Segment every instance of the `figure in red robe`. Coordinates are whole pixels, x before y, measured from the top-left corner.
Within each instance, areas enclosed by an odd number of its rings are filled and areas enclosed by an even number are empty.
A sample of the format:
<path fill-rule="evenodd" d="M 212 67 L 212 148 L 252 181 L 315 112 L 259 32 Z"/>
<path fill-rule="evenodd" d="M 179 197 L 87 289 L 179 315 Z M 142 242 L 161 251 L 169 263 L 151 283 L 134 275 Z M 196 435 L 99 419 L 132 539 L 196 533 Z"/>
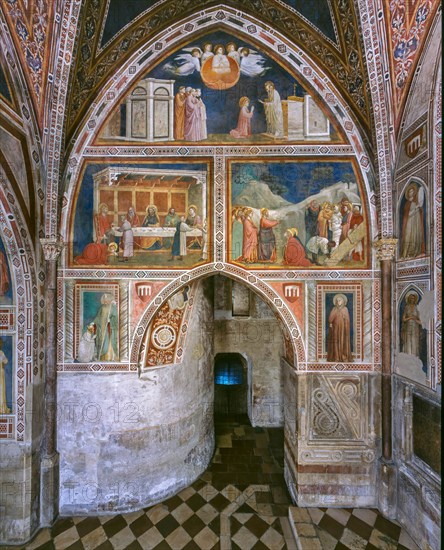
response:
<path fill-rule="evenodd" d="M 356 204 L 353 208 L 353 212 L 350 221 L 350 226 L 349 233 L 355 230 L 362 224 L 364 220 L 363 216 L 360 211 L 360 207 Z M 364 251 L 363 246 L 362 241 L 357 242 L 355 246 L 351 252 L 351 257 L 353 261 L 359 261 L 363 260 L 363 253 Z"/>
<path fill-rule="evenodd" d="M 313 265 L 311 261 L 306 257 L 306 252 L 304 247 L 300 241 L 298 237 L 298 232 L 296 228 L 289 228 L 285 233 L 287 240 L 284 250 L 283 264 L 290 266 L 297 266 L 308 267 Z"/>
<path fill-rule="evenodd" d="M 259 261 L 272 262 L 276 262 L 276 242 L 273 227 L 279 224 L 279 221 L 269 219 L 269 211 L 265 208 L 261 208 L 261 216 L 259 234 L 259 238 L 258 257 Z"/>
<path fill-rule="evenodd" d="M 328 320 L 327 353 L 327 362 L 349 362 L 353 361 L 351 349 L 350 328 L 350 317 L 347 305 L 347 297 L 343 294 L 336 294 L 333 299 L 334 306 L 331 311 Z"/>
<path fill-rule="evenodd" d="M 258 252 L 257 253 L 258 245 L 258 230 L 256 226 L 252 221 L 253 213 L 252 209 L 248 208 L 244 211 L 243 225 L 244 229 L 243 235 L 242 260 L 247 263 L 252 263 L 257 262 Z"/>
<path fill-rule="evenodd" d="M 109 210 L 108 205 L 104 203 L 99 205 L 99 213 L 95 217 L 96 242 L 100 244 L 109 244 L 111 241 L 111 234 L 113 226 L 112 219 L 108 214 Z"/>
<path fill-rule="evenodd" d="M 5 296 L 9 288 L 10 284 L 7 263 L 6 258 L 4 254 L 0 250 L 0 297 Z"/>
<path fill-rule="evenodd" d="M 185 111 L 185 104 L 187 96 L 185 86 L 180 86 L 178 92 L 175 96 L 174 103 L 174 140 L 184 140 Z"/>
<path fill-rule="evenodd" d="M 254 105 L 249 112 L 248 108 L 250 101 L 248 97 L 244 96 L 239 100 L 239 104 L 240 110 L 237 127 L 230 131 L 230 135 L 236 138 L 244 138 L 252 136 L 251 127 L 251 120 L 253 116 L 254 110 Z"/>

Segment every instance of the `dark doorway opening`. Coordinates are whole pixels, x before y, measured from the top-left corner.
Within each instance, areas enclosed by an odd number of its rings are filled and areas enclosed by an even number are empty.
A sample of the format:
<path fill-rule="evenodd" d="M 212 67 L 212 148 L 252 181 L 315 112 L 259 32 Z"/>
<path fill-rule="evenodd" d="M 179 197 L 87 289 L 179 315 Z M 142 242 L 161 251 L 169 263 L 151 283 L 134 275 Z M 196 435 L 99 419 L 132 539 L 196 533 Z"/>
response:
<path fill-rule="evenodd" d="M 248 406 L 248 378 L 247 365 L 245 359 L 238 353 L 220 353 L 215 356 L 214 375 L 215 388 L 214 397 L 214 411 L 215 415 L 246 415 Z"/>

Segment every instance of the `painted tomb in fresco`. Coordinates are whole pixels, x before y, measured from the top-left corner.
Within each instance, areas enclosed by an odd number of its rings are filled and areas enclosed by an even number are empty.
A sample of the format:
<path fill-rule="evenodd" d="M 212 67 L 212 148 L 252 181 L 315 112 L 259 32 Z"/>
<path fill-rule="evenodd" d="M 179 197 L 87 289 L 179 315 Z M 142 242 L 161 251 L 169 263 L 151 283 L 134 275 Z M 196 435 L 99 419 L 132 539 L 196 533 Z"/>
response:
<path fill-rule="evenodd" d="M 307 269 L 324 267 L 364 268 L 368 263 L 368 227 L 364 205 L 362 201 L 360 187 L 351 162 L 318 162 L 304 161 L 294 162 L 269 160 L 267 164 L 255 162 L 232 162 L 229 169 L 231 193 L 229 256 L 231 260 L 247 268 L 294 268 Z"/>
<path fill-rule="evenodd" d="M 252 143 L 298 141 L 339 141 L 338 134 L 321 108 L 305 88 L 276 62 L 257 47 L 227 33 L 218 31 L 191 42 L 167 57 L 134 86 L 106 122 L 99 136 L 99 141 L 128 142 L 185 142 Z"/>
<path fill-rule="evenodd" d="M 189 267 L 203 263 L 208 260 L 208 225 L 207 214 L 209 195 L 207 183 L 207 164 L 115 164 L 109 165 L 89 164 L 84 171 L 73 214 L 71 260 L 73 266 L 96 266 L 125 267 L 144 266 L 164 268 Z"/>

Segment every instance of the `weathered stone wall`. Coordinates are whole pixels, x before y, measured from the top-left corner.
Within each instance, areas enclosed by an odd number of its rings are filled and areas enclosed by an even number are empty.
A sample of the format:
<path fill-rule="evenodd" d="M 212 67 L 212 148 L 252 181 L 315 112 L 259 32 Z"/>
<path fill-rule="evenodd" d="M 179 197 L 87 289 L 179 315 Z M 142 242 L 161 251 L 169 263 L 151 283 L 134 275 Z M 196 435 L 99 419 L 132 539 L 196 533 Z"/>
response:
<path fill-rule="evenodd" d="M 441 475 L 434 468 L 440 469 L 441 430 L 438 422 L 441 416 L 441 407 L 438 399 L 431 391 L 411 383 L 405 379 L 394 375 L 394 400 L 399 404 L 394 419 L 394 454 L 395 462 L 398 468 L 397 499 L 398 519 L 405 526 L 420 548 L 429 548 L 436 550 L 440 548 L 441 500 Z M 435 418 L 422 417 L 421 411 L 416 409 L 422 403 L 429 404 L 432 409 L 436 409 Z M 425 446 L 429 452 L 433 468 L 426 462 L 427 458 L 421 453 Z"/>
<path fill-rule="evenodd" d="M 286 409 L 292 418 L 293 429 L 287 424 L 285 445 L 286 467 L 286 479 L 293 497 L 299 506 L 320 506 L 375 507 L 377 500 L 377 458 L 379 454 L 380 422 L 379 409 L 380 395 L 378 375 L 366 373 L 322 373 L 292 374 L 287 366 L 287 377 L 290 387 L 286 389 Z M 292 414 L 292 403 L 296 409 Z"/>
<path fill-rule="evenodd" d="M 34 384 L 26 394 L 26 407 L 27 418 L 24 442 L 2 440 L 0 451 L 0 543 L 20 543 L 30 539 L 39 527 L 40 460 L 40 447 L 42 428 L 42 415 L 41 404 L 43 400 L 43 384 Z"/>
<path fill-rule="evenodd" d="M 60 373 L 58 379 L 58 449 L 60 453 L 60 511 L 62 515 L 113 513 L 138 509 L 162 500 L 187 486 L 206 469 L 214 450 L 213 411 L 213 352 L 211 327 L 213 314 L 212 294 L 208 294 L 208 283 L 199 284 L 190 322 L 197 329 L 189 331 L 182 363 L 153 370 L 155 376 L 124 373 Z"/>
<path fill-rule="evenodd" d="M 279 324 L 270 308 L 256 295 L 243 285 L 221 276 L 215 277 L 214 335 L 214 353 L 239 353 L 247 360 L 249 375 L 249 417 L 253 426 L 283 426 L 283 370 L 281 364 L 281 357 L 284 353 L 283 340 Z"/>

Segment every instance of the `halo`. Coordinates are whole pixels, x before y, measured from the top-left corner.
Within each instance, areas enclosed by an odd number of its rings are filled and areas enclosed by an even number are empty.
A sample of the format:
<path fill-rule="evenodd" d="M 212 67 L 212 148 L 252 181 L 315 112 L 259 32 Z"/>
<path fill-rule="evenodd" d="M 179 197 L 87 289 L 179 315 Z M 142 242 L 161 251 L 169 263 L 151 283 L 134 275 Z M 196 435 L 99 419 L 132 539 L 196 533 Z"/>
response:
<path fill-rule="evenodd" d="M 104 203 L 100 203 L 98 207 L 99 212 L 101 211 L 103 207 L 104 207 L 108 208 L 109 211 L 109 207 L 108 204 Z"/>
<path fill-rule="evenodd" d="M 337 303 L 337 299 L 341 297 L 344 303 L 344 307 L 347 303 L 348 301 L 347 297 L 344 294 L 340 293 L 338 294 L 336 294 L 333 298 L 333 302 L 336 307 Z"/>
<path fill-rule="evenodd" d="M 148 211 L 151 207 L 154 211 L 156 215 L 157 213 L 157 208 L 156 206 L 151 204 L 152 205 L 148 205 L 146 209 L 146 213 L 148 213 Z"/>
<path fill-rule="evenodd" d="M 410 190 L 410 189 L 414 189 L 415 195 L 416 196 L 419 190 L 419 187 L 417 183 L 416 182 L 412 182 L 406 187 L 405 192 L 405 197 L 407 197 Z"/>
<path fill-rule="evenodd" d="M 409 297 L 412 296 L 414 296 L 416 300 L 415 304 L 416 303 L 417 304 L 419 300 L 419 296 L 418 292 L 414 291 L 415 290 L 411 290 L 407 292 L 405 296 L 405 301 L 407 302 Z"/>

